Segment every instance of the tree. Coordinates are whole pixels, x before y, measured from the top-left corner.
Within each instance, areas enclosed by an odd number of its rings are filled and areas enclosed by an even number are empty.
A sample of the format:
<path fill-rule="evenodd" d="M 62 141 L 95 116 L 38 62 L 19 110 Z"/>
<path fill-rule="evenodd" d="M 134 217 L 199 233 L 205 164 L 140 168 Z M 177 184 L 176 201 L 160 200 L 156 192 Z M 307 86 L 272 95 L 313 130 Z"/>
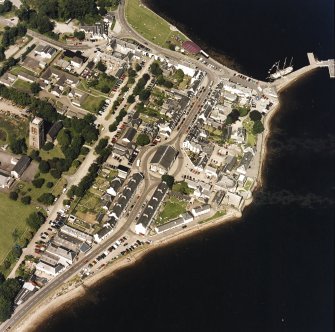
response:
<path fill-rule="evenodd" d="M 80 151 L 80 154 L 83 155 L 87 155 L 89 152 L 89 148 L 88 148 L 84 146 L 83 146 Z"/>
<path fill-rule="evenodd" d="M 56 179 L 60 179 L 61 177 L 61 173 L 62 175 L 61 171 L 60 171 L 57 169 L 51 169 L 50 172 L 51 176 L 55 178 Z"/>
<path fill-rule="evenodd" d="M 11 305 L 12 307 L 11 301 L 10 301 L 3 296 L 1 294 L 0 299 L 0 322 L 3 322 L 9 318 L 11 314 Z"/>
<path fill-rule="evenodd" d="M 159 65 L 159 63 L 155 62 L 151 64 L 150 67 L 150 71 L 153 75 L 157 76 L 162 74 L 163 72 Z"/>
<path fill-rule="evenodd" d="M 102 72 L 105 72 L 107 68 L 105 64 L 101 61 L 99 61 L 96 66 L 97 69 Z"/>
<path fill-rule="evenodd" d="M 149 96 L 150 97 L 151 92 L 149 90 L 146 89 L 142 90 L 139 94 L 139 98 L 141 101 L 145 101 L 148 100 Z"/>
<path fill-rule="evenodd" d="M 35 186 L 33 187 L 40 188 L 43 186 L 43 185 L 45 181 L 46 180 L 42 178 L 38 178 L 34 180 L 33 179 L 32 184 Z"/>
<path fill-rule="evenodd" d="M 134 69 L 130 68 L 128 70 L 128 76 L 131 77 L 135 77 L 136 75 L 136 71 Z"/>
<path fill-rule="evenodd" d="M 9 197 L 10 199 L 16 201 L 18 198 L 18 193 L 14 191 L 12 191 L 11 193 L 10 191 Z"/>
<path fill-rule="evenodd" d="M 238 110 L 234 109 L 228 114 L 226 121 L 227 126 L 228 125 L 236 122 L 239 118 L 240 114 Z"/>
<path fill-rule="evenodd" d="M 170 189 L 172 189 L 174 182 L 174 177 L 166 174 L 164 176 L 163 174 L 161 178 L 162 180 L 162 181 L 166 183 Z"/>
<path fill-rule="evenodd" d="M 50 166 L 48 162 L 43 160 L 42 159 L 39 165 L 39 169 L 41 172 L 42 173 L 48 173 L 50 169 Z"/>
<path fill-rule="evenodd" d="M 41 161 L 41 157 L 39 155 L 39 151 L 35 150 L 32 150 L 30 154 L 30 156 L 33 160 L 40 161 Z"/>
<path fill-rule="evenodd" d="M 26 220 L 27 225 L 32 229 L 36 231 L 37 230 L 38 230 L 41 225 L 45 222 L 45 216 L 40 212 L 34 212 L 30 214 Z"/>
<path fill-rule="evenodd" d="M 21 198 L 21 202 L 26 205 L 29 205 L 31 202 L 31 196 L 24 196 Z"/>
<path fill-rule="evenodd" d="M 99 142 L 95 148 L 95 152 L 98 154 L 100 154 L 103 149 L 108 145 L 108 138 L 101 138 Z"/>
<path fill-rule="evenodd" d="M 264 127 L 261 121 L 259 120 L 257 121 L 255 121 L 253 125 L 252 131 L 254 134 L 258 134 L 263 132 L 264 131 Z"/>
<path fill-rule="evenodd" d="M 85 38 L 85 32 L 83 31 L 75 31 L 74 33 L 74 37 L 78 39 L 79 40 L 84 40 Z"/>
<path fill-rule="evenodd" d="M 127 99 L 127 103 L 131 104 L 135 102 L 135 96 L 134 95 L 130 95 Z"/>
<path fill-rule="evenodd" d="M 67 129 L 63 129 L 58 133 L 57 138 L 57 140 L 60 145 L 66 147 L 64 146 L 69 146 L 71 142 L 71 134 L 69 130 Z"/>
<path fill-rule="evenodd" d="M 109 131 L 112 132 L 117 130 L 117 124 L 118 123 L 114 122 L 109 126 Z"/>
<path fill-rule="evenodd" d="M 173 87 L 173 83 L 171 81 L 167 80 L 165 80 L 164 85 L 166 88 L 172 88 Z"/>
<path fill-rule="evenodd" d="M 141 65 L 137 63 L 135 66 L 135 69 L 137 72 L 141 70 L 142 68 L 142 66 Z"/>
<path fill-rule="evenodd" d="M 240 117 L 244 117 L 245 116 L 249 113 L 250 109 L 251 108 L 245 107 L 239 107 L 238 109 L 240 116 Z"/>
<path fill-rule="evenodd" d="M 144 146 L 150 143 L 150 139 L 148 135 L 142 133 L 137 136 L 137 138 L 136 143 L 141 146 Z"/>
<path fill-rule="evenodd" d="M 257 121 L 261 120 L 262 116 L 262 115 L 259 111 L 255 110 L 254 110 L 250 112 L 249 116 L 251 120 L 255 122 L 256 121 Z"/>
<path fill-rule="evenodd" d="M 179 69 L 175 72 L 175 77 L 178 82 L 182 82 L 184 78 L 185 74 L 184 74 L 183 70 Z"/>
<path fill-rule="evenodd" d="M 49 193 L 45 193 L 43 194 L 37 199 L 38 201 L 39 202 L 46 205 L 52 205 L 55 199 L 55 196 L 53 194 Z"/>
<path fill-rule="evenodd" d="M 30 85 L 30 89 L 31 91 L 34 95 L 39 93 L 41 90 L 41 88 L 39 84 L 35 82 L 34 82 Z"/>
<path fill-rule="evenodd" d="M 55 145 L 51 142 L 46 142 L 42 148 L 43 150 L 48 151 L 52 150 L 54 146 Z"/>
<path fill-rule="evenodd" d="M 54 184 L 53 182 L 47 182 L 46 185 L 47 188 L 52 188 Z"/>
<path fill-rule="evenodd" d="M 16 154 L 21 154 L 27 151 L 27 146 L 24 138 L 16 139 L 15 137 L 11 139 L 10 143 L 10 147 L 13 153 Z"/>

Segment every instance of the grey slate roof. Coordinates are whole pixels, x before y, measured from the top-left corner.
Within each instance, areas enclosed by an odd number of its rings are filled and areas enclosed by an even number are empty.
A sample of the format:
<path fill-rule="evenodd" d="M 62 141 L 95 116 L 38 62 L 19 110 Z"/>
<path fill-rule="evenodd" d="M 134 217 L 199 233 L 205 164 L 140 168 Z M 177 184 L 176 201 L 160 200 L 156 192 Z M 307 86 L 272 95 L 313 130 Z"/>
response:
<path fill-rule="evenodd" d="M 47 134 L 52 140 L 55 140 L 60 130 L 62 129 L 63 125 L 61 121 L 58 121 L 54 123 L 50 129 Z"/>
<path fill-rule="evenodd" d="M 29 165 L 31 162 L 31 158 L 25 155 L 23 155 L 19 160 L 15 166 L 14 167 L 12 171 L 17 173 L 20 177 Z"/>
<path fill-rule="evenodd" d="M 137 222 L 137 224 L 142 224 L 144 228 L 148 228 L 151 222 L 153 217 L 157 211 L 164 197 L 168 190 L 168 186 L 165 182 L 161 182 L 156 189 L 154 193 L 149 201 L 146 206 Z"/>
<path fill-rule="evenodd" d="M 158 164 L 162 167 L 167 170 L 169 170 L 173 163 L 177 154 L 177 152 L 172 146 L 162 145 L 161 147 L 160 145 L 156 152 L 152 158 L 150 163 L 153 164 Z"/>
<path fill-rule="evenodd" d="M 135 129 L 131 127 L 129 128 L 128 129 L 122 139 L 125 140 L 129 140 L 127 141 L 131 142 L 135 136 L 137 132 L 136 129 Z"/>
<path fill-rule="evenodd" d="M 246 170 L 248 168 L 252 160 L 253 156 L 253 154 L 249 151 L 245 153 L 242 158 L 239 166 L 244 166 Z"/>

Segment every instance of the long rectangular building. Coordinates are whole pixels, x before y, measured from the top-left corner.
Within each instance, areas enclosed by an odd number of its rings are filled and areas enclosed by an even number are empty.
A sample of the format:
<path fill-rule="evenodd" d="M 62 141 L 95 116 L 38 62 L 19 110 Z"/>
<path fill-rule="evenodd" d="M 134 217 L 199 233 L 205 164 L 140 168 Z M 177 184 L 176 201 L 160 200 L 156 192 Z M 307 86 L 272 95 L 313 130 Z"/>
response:
<path fill-rule="evenodd" d="M 156 189 L 154 193 L 151 198 L 147 204 L 135 226 L 135 230 L 136 234 L 146 234 L 153 219 L 155 215 L 158 210 L 160 205 L 164 199 L 168 191 L 168 186 L 165 182 L 161 182 Z"/>

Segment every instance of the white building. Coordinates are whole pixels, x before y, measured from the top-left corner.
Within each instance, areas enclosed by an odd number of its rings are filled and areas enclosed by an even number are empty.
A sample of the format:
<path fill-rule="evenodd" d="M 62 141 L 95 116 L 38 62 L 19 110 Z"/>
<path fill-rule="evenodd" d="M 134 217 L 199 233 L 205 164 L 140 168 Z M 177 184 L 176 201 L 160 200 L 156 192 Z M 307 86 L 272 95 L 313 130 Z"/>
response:
<path fill-rule="evenodd" d="M 204 205 L 201 205 L 203 206 L 197 207 L 192 209 L 191 212 L 192 213 L 194 217 L 197 217 L 205 214 L 210 212 L 211 208 L 212 207 L 208 204 Z"/>

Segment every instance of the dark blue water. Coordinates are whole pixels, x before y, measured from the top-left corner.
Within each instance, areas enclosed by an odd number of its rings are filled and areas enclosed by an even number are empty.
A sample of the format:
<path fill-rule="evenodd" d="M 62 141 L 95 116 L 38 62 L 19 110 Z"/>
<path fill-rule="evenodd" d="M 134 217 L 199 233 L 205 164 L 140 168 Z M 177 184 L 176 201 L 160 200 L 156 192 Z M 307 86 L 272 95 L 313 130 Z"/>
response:
<path fill-rule="evenodd" d="M 269 153 L 264 172 L 265 185 L 257 194 L 253 205 L 246 210 L 242 219 L 237 222 L 217 227 L 153 252 L 136 265 L 118 272 L 90 290 L 87 296 L 67 306 L 38 327 L 37 331 L 235 331 L 268 332 L 284 331 L 301 332 L 333 332 L 334 224 L 334 206 L 335 130 L 334 99 L 335 81 L 329 79 L 327 69 L 315 71 L 281 94 L 281 108 L 272 121 L 272 134 L 268 143 Z M 297 55 L 303 64 L 306 50 L 312 49 L 322 58 L 334 57 L 330 30 L 332 1 L 271 1 L 254 0 L 250 6 L 249 1 L 154 0 L 158 9 L 184 26 L 206 44 L 234 58 L 239 65 L 253 75 L 262 77 L 264 62 L 271 63 L 282 55 Z M 250 36 L 257 35 L 257 54 L 250 47 Z M 229 23 L 234 24 L 235 34 Z"/>

